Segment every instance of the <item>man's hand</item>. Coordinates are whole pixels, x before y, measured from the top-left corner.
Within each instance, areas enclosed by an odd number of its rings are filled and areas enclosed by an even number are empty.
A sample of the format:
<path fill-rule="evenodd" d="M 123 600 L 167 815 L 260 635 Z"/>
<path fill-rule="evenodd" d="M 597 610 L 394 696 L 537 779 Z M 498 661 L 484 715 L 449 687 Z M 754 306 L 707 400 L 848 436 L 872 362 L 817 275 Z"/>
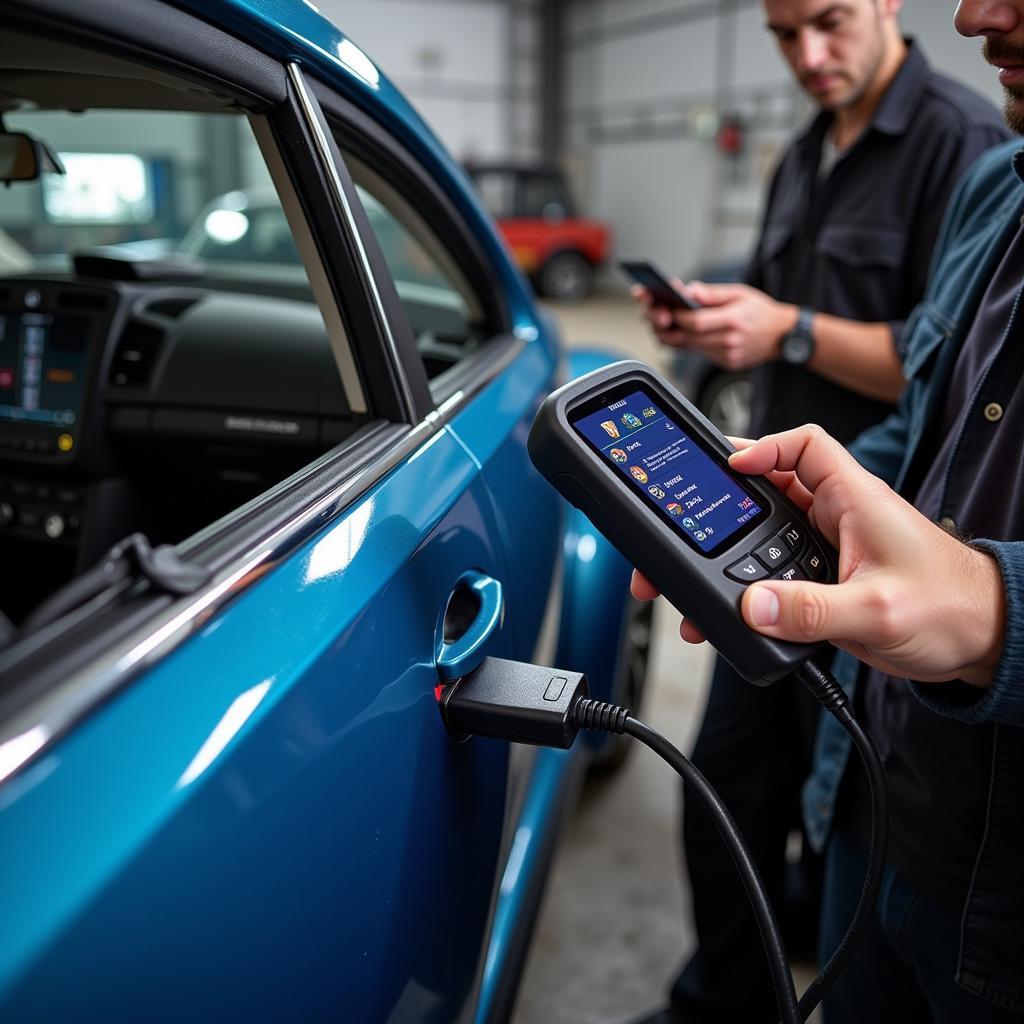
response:
<path fill-rule="evenodd" d="M 829 641 L 882 671 L 922 681 L 961 679 L 982 687 L 991 683 L 1001 654 L 1005 625 L 1005 596 L 999 567 L 992 556 L 969 547 L 936 526 L 854 460 L 841 445 L 817 427 L 811 426 L 766 437 L 730 456 L 731 467 L 746 475 L 766 474 L 807 512 L 813 525 L 839 550 L 839 584 L 827 585 L 804 582 L 766 581 L 749 586 L 742 597 L 741 610 L 747 625 L 763 634 L 792 641 Z M 637 572 L 632 583 L 633 594 L 642 600 L 655 596 L 656 590 Z M 703 640 L 695 628 L 684 621 L 680 634 L 690 643 Z"/>
<path fill-rule="evenodd" d="M 663 306 L 647 305 L 646 316 L 659 340 L 668 345 L 693 349 L 721 368 L 733 371 L 748 369 L 778 357 L 782 338 L 795 328 L 799 315 L 798 307 L 777 302 L 762 292 L 743 284 L 710 285 L 695 281 L 686 286 L 677 280 L 673 282 L 703 307 L 698 310 L 670 310 Z M 650 303 L 649 294 L 638 287 L 632 292 L 639 301 Z"/>

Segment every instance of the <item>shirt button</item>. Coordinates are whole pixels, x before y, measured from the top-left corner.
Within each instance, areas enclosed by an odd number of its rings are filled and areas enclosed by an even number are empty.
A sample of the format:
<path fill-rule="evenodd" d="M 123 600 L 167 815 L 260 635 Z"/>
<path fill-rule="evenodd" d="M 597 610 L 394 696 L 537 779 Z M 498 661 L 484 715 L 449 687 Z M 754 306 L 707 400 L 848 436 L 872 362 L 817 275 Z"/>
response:
<path fill-rule="evenodd" d="M 985 417 L 988 421 L 993 423 L 997 422 L 1002 418 L 1004 411 L 1002 406 L 998 403 L 992 402 L 987 405 L 984 410 Z"/>
<path fill-rule="evenodd" d="M 938 525 L 945 531 L 951 534 L 955 534 L 957 529 L 955 520 L 947 516 L 942 518 L 938 521 Z"/>

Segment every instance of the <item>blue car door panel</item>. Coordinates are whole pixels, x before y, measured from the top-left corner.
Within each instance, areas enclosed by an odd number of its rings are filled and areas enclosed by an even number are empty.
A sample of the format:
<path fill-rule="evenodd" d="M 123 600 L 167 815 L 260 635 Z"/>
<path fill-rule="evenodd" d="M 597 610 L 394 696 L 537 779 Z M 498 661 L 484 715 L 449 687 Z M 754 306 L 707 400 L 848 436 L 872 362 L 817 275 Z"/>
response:
<path fill-rule="evenodd" d="M 507 745 L 491 742 L 454 743 L 444 731 L 436 707 L 436 646 L 440 622 L 455 583 L 467 570 L 505 579 L 505 556 L 489 539 L 499 534 L 477 467 L 449 431 L 442 430 L 296 556 L 271 570 L 191 640 L 113 700 L 3 792 L 5 834 L 18 839 L 0 846 L 0 905 L 19 929 L 8 936 L 0 987 L 0 1016 L 13 1021 L 79 1019 L 84 1007 L 94 1020 L 315 1019 L 388 1020 L 399 1007 L 403 1018 L 449 1022 L 468 1012 L 493 888 L 503 818 Z M 514 656 L 510 631 L 498 622 L 487 653 Z"/>

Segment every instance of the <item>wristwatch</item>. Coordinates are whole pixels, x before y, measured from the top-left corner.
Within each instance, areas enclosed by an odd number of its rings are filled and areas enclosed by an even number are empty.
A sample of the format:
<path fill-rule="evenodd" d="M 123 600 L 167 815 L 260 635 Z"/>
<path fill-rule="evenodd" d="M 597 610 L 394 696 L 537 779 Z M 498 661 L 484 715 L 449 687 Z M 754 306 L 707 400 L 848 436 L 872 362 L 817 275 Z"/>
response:
<path fill-rule="evenodd" d="M 791 332 L 784 336 L 781 346 L 781 354 L 782 360 L 792 365 L 805 365 L 812 357 L 815 351 L 815 341 L 813 333 L 813 320 L 814 312 L 807 308 L 800 308 L 798 322 Z"/>

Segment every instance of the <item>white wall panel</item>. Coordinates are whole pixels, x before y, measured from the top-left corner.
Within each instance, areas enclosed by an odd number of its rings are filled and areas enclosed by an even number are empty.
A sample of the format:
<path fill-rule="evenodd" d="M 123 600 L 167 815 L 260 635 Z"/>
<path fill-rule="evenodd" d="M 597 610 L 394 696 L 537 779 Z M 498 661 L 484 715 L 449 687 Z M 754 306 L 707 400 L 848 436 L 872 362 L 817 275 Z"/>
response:
<path fill-rule="evenodd" d="M 536 144 L 534 87 L 530 68 L 523 69 L 536 45 L 523 17 L 514 25 L 507 0 L 316 0 L 320 10 L 356 43 L 398 86 L 457 158 L 527 155 Z"/>
<path fill-rule="evenodd" d="M 940 4 L 932 0 L 906 0 L 902 22 L 905 33 L 918 37 L 929 60 L 935 68 L 973 87 L 1001 108 L 1003 100 L 995 70 L 980 57 L 981 44 L 979 40 L 967 39 L 959 35 L 953 27 L 953 5 Z"/>
<path fill-rule="evenodd" d="M 616 252 L 621 255 L 652 258 L 674 272 L 690 273 L 700 258 L 708 225 L 704 204 L 711 193 L 715 163 L 706 146 L 693 140 L 611 145 L 602 148 L 598 166 L 592 173 L 595 195 L 594 212 L 614 223 Z"/>
<path fill-rule="evenodd" d="M 602 45 L 600 57 L 602 73 L 597 96 L 601 102 L 619 105 L 628 101 L 643 100 L 654 97 L 703 94 L 713 81 L 717 40 L 715 20 L 707 19 L 663 29 L 659 31 L 620 38 L 612 37 Z"/>

